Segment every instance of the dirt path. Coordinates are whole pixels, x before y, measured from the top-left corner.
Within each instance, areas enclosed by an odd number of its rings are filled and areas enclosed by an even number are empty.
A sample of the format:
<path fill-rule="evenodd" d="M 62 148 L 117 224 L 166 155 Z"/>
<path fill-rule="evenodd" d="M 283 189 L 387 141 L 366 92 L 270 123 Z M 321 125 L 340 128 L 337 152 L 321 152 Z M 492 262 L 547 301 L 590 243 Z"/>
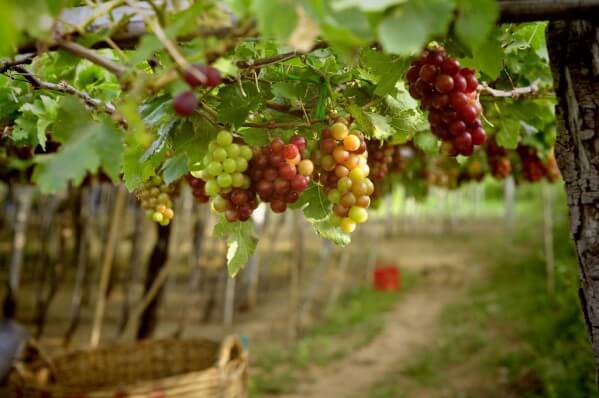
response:
<path fill-rule="evenodd" d="M 455 251 L 456 245 L 445 241 L 439 242 L 429 239 L 425 241 L 417 238 L 389 242 L 380 249 L 384 252 L 402 253 L 400 259 L 411 260 L 403 266 L 419 272 L 424 276 L 419 285 L 400 299 L 393 310 L 387 314 L 383 331 L 368 345 L 346 357 L 323 368 L 314 368 L 301 380 L 294 394 L 282 396 L 285 398 L 367 398 L 369 388 L 375 383 L 391 368 L 404 361 L 408 361 L 416 352 L 435 341 L 438 322 L 443 309 L 463 294 L 465 289 L 481 270 L 470 257 L 470 253 Z"/>

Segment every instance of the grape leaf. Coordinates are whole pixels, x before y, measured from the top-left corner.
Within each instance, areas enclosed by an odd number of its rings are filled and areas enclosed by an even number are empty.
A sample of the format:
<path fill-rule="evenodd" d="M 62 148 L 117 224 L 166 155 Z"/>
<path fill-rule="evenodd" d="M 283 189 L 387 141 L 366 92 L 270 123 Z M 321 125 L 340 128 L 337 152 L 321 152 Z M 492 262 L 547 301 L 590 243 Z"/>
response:
<path fill-rule="evenodd" d="M 254 226 L 252 221 L 228 223 L 222 216 L 220 220 L 214 227 L 214 235 L 219 238 L 226 238 L 228 247 L 227 256 L 227 263 L 229 275 L 233 277 L 245 266 L 250 257 L 254 252 L 256 248 L 257 242 L 255 235 Z"/>
<path fill-rule="evenodd" d="M 163 149 L 164 146 L 171 133 L 176 127 L 180 119 L 175 117 L 172 118 L 158 128 L 157 133 L 157 138 L 152 143 L 148 149 L 144 152 L 140 159 L 141 163 L 147 160 L 152 156 Z"/>
<path fill-rule="evenodd" d="M 510 118 L 502 118 L 500 128 L 496 136 L 497 143 L 501 146 L 508 149 L 514 149 L 517 147 L 520 136 L 521 126 L 520 121 Z"/>
<path fill-rule="evenodd" d="M 120 163 L 122 148 L 121 132 L 114 126 L 110 120 L 106 119 L 101 122 L 91 122 L 75 134 L 67 134 L 68 138 L 56 153 L 36 156 L 36 165 L 32 178 L 38 185 L 42 193 L 57 193 L 65 190 L 69 181 L 78 186 L 87 173 L 95 173 L 100 166 L 113 180 L 117 181 L 120 171 Z"/>
<path fill-rule="evenodd" d="M 432 154 L 436 153 L 438 149 L 438 141 L 432 133 L 427 131 L 428 132 L 420 132 L 415 135 L 414 140 L 415 145 L 422 150 L 427 153 Z"/>
<path fill-rule="evenodd" d="M 350 236 L 342 231 L 339 227 L 332 225 L 328 219 L 323 220 L 310 222 L 312 226 L 317 234 L 325 239 L 329 240 L 339 246 L 345 246 L 350 243 Z"/>
<path fill-rule="evenodd" d="M 395 11 L 382 20 L 378 28 L 378 33 L 380 41 L 386 51 L 402 55 L 409 55 L 420 51 L 433 36 L 445 33 L 452 18 L 453 8 L 452 3 L 445 0 L 412 0 L 399 6 Z"/>
<path fill-rule="evenodd" d="M 295 208 L 300 208 L 303 210 L 305 217 L 309 220 L 316 221 L 325 219 L 330 213 L 331 204 L 326 197 L 320 186 L 311 181 L 308 187 L 301 195 L 297 201 L 290 207 Z"/>
<path fill-rule="evenodd" d="M 297 15 L 294 7 L 295 3 L 293 0 L 252 0 L 252 9 L 255 14 L 258 23 L 258 27 L 263 36 L 268 37 L 273 37 L 281 42 L 286 42 L 289 37 L 297 25 Z"/>
<path fill-rule="evenodd" d="M 246 144 L 254 146 L 262 146 L 268 144 L 270 141 L 270 137 L 267 130 L 258 128 L 243 128 L 238 130 L 238 134 L 243 138 Z"/>
<path fill-rule="evenodd" d="M 461 59 L 464 66 L 472 67 L 477 69 L 488 76 L 488 80 L 492 81 L 498 78 L 503 66 L 505 55 L 500 43 L 494 36 L 489 36 L 489 37 L 482 46 L 473 51 L 472 57 L 465 58 Z"/>
<path fill-rule="evenodd" d="M 164 180 L 166 184 L 170 184 L 185 175 L 188 171 L 188 161 L 187 157 L 185 153 L 179 153 L 165 161 L 162 168 L 163 176 Z"/>
<path fill-rule="evenodd" d="M 250 83 L 244 83 L 243 86 L 244 91 L 242 93 L 237 84 L 227 86 L 220 91 L 219 96 L 221 103 L 218 114 L 219 121 L 230 124 L 238 127 L 243 123 L 251 111 L 257 109 L 260 105 L 260 96 L 254 84 Z"/>
<path fill-rule="evenodd" d="M 467 46 L 472 50 L 478 49 L 486 40 L 489 34 L 495 25 L 499 15 L 498 5 L 496 0 L 459 0 L 457 4 L 458 16 L 455 27 L 456 33 L 461 42 Z"/>

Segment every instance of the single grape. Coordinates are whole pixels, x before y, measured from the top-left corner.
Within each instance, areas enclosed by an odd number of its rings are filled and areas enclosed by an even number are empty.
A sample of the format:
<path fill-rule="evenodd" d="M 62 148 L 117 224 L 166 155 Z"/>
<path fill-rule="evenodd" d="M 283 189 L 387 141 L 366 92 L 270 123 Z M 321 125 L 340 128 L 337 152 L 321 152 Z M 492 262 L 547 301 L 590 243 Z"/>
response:
<path fill-rule="evenodd" d="M 348 233 L 348 234 L 353 232 L 356 228 L 356 223 L 349 218 L 345 217 L 340 221 L 340 226 L 343 232 Z"/>
<path fill-rule="evenodd" d="M 189 116 L 194 113 L 198 106 L 198 101 L 196 97 L 193 92 L 188 91 L 178 94 L 173 100 L 173 109 L 177 115 L 185 117 Z"/>
<path fill-rule="evenodd" d="M 352 207 L 351 207 L 348 214 L 350 219 L 356 223 L 363 223 L 367 221 L 368 217 L 368 213 L 366 209 L 362 207 L 354 206 Z"/>
<path fill-rule="evenodd" d="M 312 161 L 308 159 L 304 159 L 299 162 L 298 167 L 298 171 L 301 175 L 306 176 L 311 176 L 314 170 L 314 165 Z"/>
<path fill-rule="evenodd" d="M 227 153 L 225 149 L 221 147 L 214 150 L 211 155 L 213 160 L 220 162 L 225 161 L 223 160 L 227 159 Z"/>
<path fill-rule="evenodd" d="M 330 131 L 334 139 L 338 140 L 339 141 L 343 140 L 349 133 L 348 127 L 343 123 L 337 122 L 338 123 L 334 123 L 330 128 Z"/>
<path fill-rule="evenodd" d="M 292 144 L 288 144 L 284 146 L 283 151 L 283 155 L 285 159 L 292 159 L 296 158 L 299 154 L 299 150 L 298 147 Z"/>
<path fill-rule="evenodd" d="M 217 144 L 222 147 L 227 147 L 232 144 L 233 140 L 233 135 L 229 132 L 225 130 L 222 130 L 217 134 L 216 141 Z"/>
<path fill-rule="evenodd" d="M 232 182 L 232 178 L 231 174 L 224 173 L 219 175 L 216 179 L 217 185 L 221 188 L 227 188 L 231 186 L 233 181 Z"/>
<path fill-rule="evenodd" d="M 223 161 L 222 166 L 222 170 L 226 173 L 230 173 L 228 174 L 234 173 L 237 169 L 237 163 L 234 159 L 228 158 Z"/>

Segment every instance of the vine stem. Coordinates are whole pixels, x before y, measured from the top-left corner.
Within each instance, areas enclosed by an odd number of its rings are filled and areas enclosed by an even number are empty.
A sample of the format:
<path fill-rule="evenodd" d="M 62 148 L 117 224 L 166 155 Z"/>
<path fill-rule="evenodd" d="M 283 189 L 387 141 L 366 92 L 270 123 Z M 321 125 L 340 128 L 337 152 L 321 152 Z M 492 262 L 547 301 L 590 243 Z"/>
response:
<path fill-rule="evenodd" d="M 490 87 L 487 83 L 481 82 L 479 88 L 479 92 L 483 95 L 487 95 L 495 97 L 506 98 L 517 98 L 527 96 L 533 96 L 537 95 L 540 91 L 539 86 L 539 81 L 537 78 L 531 85 L 522 87 L 517 87 L 510 90 L 501 90 Z"/>
<path fill-rule="evenodd" d="M 314 119 L 309 121 L 299 123 L 295 122 L 266 122 L 262 123 L 248 122 L 243 124 L 244 127 L 263 128 L 267 129 L 288 128 L 302 127 L 311 126 L 315 124 L 323 123 L 327 120 L 323 119 Z"/>
<path fill-rule="evenodd" d="M 97 53 L 97 52 L 73 42 L 64 40 L 60 40 L 58 43 L 59 47 L 67 51 L 80 58 L 86 59 L 91 62 L 100 66 L 114 74 L 120 79 L 130 71 L 128 67 L 112 60 Z"/>
<path fill-rule="evenodd" d="M 206 75 L 196 68 L 189 68 L 189 63 L 181 53 L 174 42 L 169 39 L 157 20 L 149 18 L 145 21 L 150 27 L 181 71 L 188 71 L 198 80 L 204 84 L 207 80 Z"/>
<path fill-rule="evenodd" d="M 89 95 L 88 93 L 81 91 L 70 85 L 65 80 L 58 83 L 52 83 L 40 79 L 29 71 L 25 67 L 18 65 L 11 68 L 24 77 L 34 88 L 55 91 L 75 96 L 83 101 L 88 106 L 95 109 L 103 111 L 111 115 L 116 115 L 118 112 L 113 104 L 104 102 Z M 119 120 L 120 124 L 124 122 L 123 120 Z"/>
<path fill-rule="evenodd" d="M 252 60 L 242 60 L 237 62 L 236 65 L 238 68 L 245 69 L 256 69 L 282 62 L 304 55 L 317 50 L 327 48 L 328 46 L 326 42 L 320 42 L 315 45 L 307 52 L 298 51 L 294 51 L 283 53 L 273 56 L 260 59 Z"/>

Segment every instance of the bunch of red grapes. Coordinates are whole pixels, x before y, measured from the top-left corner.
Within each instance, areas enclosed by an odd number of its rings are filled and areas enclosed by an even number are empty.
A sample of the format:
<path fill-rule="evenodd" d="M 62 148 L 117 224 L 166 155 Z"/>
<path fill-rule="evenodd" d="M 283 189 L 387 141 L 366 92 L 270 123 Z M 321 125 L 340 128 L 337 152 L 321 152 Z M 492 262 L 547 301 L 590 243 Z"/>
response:
<path fill-rule="evenodd" d="M 512 169 L 511 166 L 511 162 L 508 156 L 508 153 L 506 149 L 498 145 L 498 144 L 494 138 L 488 140 L 486 145 L 485 150 L 487 157 L 487 161 L 492 174 L 495 178 L 499 179 L 503 179 L 510 175 Z"/>
<path fill-rule="evenodd" d="M 295 135 L 286 145 L 281 138 L 275 138 L 268 144 L 256 149 L 249 166 L 249 174 L 254 188 L 262 201 L 270 204 L 272 211 L 276 213 L 281 213 L 285 211 L 288 205 L 297 201 L 300 195 L 307 187 L 314 168 L 312 161 L 307 159 L 306 140 L 303 136 Z"/>
<path fill-rule="evenodd" d="M 370 169 L 370 173 L 369 177 L 373 182 L 375 186 L 375 189 L 372 195 L 371 195 L 373 199 L 382 196 L 382 187 L 384 179 L 388 172 L 393 161 L 393 156 L 395 151 L 395 147 L 388 143 L 375 140 L 367 140 L 368 162 Z"/>
<path fill-rule="evenodd" d="M 187 174 L 185 178 L 192 190 L 192 194 L 198 203 L 206 203 L 209 201 L 209 197 L 205 190 L 206 181 L 200 178 L 196 178 L 191 174 Z"/>
<path fill-rule="evenodd" d="M 212 202 L 213 209 L 219 212 L 224 213 L 225 217 L 228 222 L 247 221 L 251 216 L 253 212 L 258 206 L 258 202 L 255 191 L 253 189 L 233 188 L 230 190 L 220 192 L 219 195 L 215 196 Z"/>
<path fill-rule="evenodd" d="M 522 163 L 522 169 L 524 177 L 528 182 L 537 182 L 546 176 L 546 169 L 545 165 L 538 155 L 537 150 L 530 146 L 522 145 L 522 144 L 518 146 L 517 151 Z"/>
<path fill-rule="evenodd" d="M 355 231 L 356 224 L 363 223 L 368 219 L 367 209 L 371 201 L 370 197 L 373 193 L 375 188 L 373 183 L 368 177 L 370 170 L 367 161 L 368 154 L 366 142 L 362 133 L 356 130 L 349 131 L 347 120 L 341 119 L 322 131 L 322 138 L 319 144 L 319 149 L 315 152 L 314 157 L 319 169 L 318 181 L 322 184 L 330 202 L 334 204 L 331 222 L 342 229 L 346 234 Z"/>
<path fill-rule="evenodd" d="M 453 157 L 459 154 L 467 156 L 473 154 L 474 146 L 484 144 L 486 135 L 481 123 L 480 118 L 482 107 L 477 98 L 478 82 L 473 69 L 467 68 L 461 68 L 459 62 L 447 54 L 441 46 L 430 50 L 425 50 L 419 58 L 413 61 L 407 73 L 410 94 L 414 98 L 421 101 L 421 107 L 429 112 L 428 118 L 432 132 L 444 142 L 442 148 L 443 152 Z"/>
<path fill-rule="evenodd" d="M 210 65 L 195 64 L 192 65 L 184 72 L 183 77 L 186 82 L 191 88 L 202 87 L 212 88 L 223 82 L 219 71 Z M 185 91 L 178 94 L 173 100 L 173 108 L 176 114 L 183 117 L 189 116 L 195 112 L 198 107 L 198 100 L 193 91 Z"/>
<path fill-rule="evenodd" d="M 370 179 L 375 182 L 382 181 L 388 172 L 393 160 L 393 156 L 395 152 L 395 146 L 394 146 L 387 142 L 382 142 L 374 140 L 367 140 L 368 164 L 370 168 Z"/>

